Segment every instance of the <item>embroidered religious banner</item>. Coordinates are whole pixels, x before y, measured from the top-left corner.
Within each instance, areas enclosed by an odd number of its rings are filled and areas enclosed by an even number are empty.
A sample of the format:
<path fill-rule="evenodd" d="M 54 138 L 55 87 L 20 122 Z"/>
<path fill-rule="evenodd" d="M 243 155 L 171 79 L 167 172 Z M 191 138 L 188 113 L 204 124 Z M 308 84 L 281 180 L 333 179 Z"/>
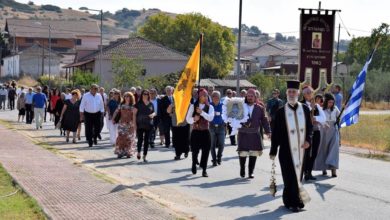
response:
<path fill-rule="evenodd" d="M 302 9 L 300 17 L 300 43 L 299 66 L 298 70 L 300 83 L 309 83 L 316 91 L 321 85 L 321 83 L 325 83 L 328 85 L 332 83 L 333 58 L 335 11 L 331 10 Z M 323 75 L 325 82 L 321 82 L 321 78 Z"/>
<path fill-rule="evenodd" d="M 244 99 L 236 97 L 232 98 L 225 98 L 222 108 L 222 119 L 223 119 L 225 123 L 230 123 L 231 128 L 232 126 L 232 131 L 231 135 L 235 135 L 238 133 L 238 129 L 242 127 L 242 123 L 243 123 L 247 122 L 248 118 L 248 110 L 245 106 Z"/>

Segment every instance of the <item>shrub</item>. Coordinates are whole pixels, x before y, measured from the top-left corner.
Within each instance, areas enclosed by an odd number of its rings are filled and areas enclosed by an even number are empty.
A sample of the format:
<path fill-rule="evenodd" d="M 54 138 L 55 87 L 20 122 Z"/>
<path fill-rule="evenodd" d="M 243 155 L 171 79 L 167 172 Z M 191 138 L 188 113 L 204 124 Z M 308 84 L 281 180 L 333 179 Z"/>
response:
<path fill-rule="evenodd" d="M 76 70 L 72 76 L 72 79 L 74 86 L 79 87 L 89 87 L 91 84 L 100 82 L 99 81 L 99 76 L 96 74 L 88 72 L 84 72 L 80 70 Z"/>
<path fill-rule="evenodd" d="M 62 12 L 61 8 L 57 6 L 51 5 L 47 4 L 49 5 L 43 5 L 39 8 L 42 10 L 50 11 L 54 11 L 59 13 Z"/>

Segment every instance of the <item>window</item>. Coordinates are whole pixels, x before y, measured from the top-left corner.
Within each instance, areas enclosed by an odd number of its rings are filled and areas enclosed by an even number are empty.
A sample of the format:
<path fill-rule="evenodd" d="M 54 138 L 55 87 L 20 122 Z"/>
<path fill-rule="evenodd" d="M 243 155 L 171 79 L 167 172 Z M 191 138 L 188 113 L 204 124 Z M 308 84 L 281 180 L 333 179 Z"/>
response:
<path fill-rule="evenodd" d="M 82 40 L 80 39 L 76 39 L 76 42 L 75 40 L 76 45 L 81 45 L 82 44 Z"/>
<path fill-rule="evenodd" d="M 57 44 L 58 43 L 57 39 L 51 39 L 51 43 L 53 44 Z"/>
<path fill-rule="evenodd" d="M 25 38 L 25 43 L 34 43 L 34 39 L 32 38 Z"/>

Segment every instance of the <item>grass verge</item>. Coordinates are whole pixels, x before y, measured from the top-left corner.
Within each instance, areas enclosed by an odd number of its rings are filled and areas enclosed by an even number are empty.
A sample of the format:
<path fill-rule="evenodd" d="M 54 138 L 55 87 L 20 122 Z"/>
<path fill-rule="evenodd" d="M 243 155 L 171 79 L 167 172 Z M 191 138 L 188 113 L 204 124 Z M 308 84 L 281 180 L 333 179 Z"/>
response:
<path fill-rule="evenodd" d="M 349 127 L 341 128 L 341 140 L 343 145 L 354 146 L 358 147 L 365 148 L 375 151 L 390 152 L 390 115 L 360 115 L 359 119 L 359 123 Z"/>
<path fill-rule="evenodd" d="M 15 185 L 11 177 L 0 164 L 0 216 L 2 220 L 20 219 L 27 220 L 36 220 L 47 219 L 39 206 L 35 200 L 27 195 L 21 191 L 19 187 Z M 1 197 L 10 194 L 14 192 L 19 189 L 18 192 L 10 196 L 6 197 Z"/>

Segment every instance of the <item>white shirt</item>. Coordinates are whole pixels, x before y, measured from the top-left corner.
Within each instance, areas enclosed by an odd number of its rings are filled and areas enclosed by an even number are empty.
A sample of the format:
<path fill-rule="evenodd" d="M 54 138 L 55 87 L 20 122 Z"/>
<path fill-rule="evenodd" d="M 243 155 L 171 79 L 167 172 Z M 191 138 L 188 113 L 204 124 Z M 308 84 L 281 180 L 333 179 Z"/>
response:
<path fill-rule="evenodd" d="M 103 100 L 100 94 L 98 93 L 94 96 L 89 92 L 85 94 L 84 95 L 80 104 L 80 109 L 79 107 L 80 112 L 96 113 L 99 112 L 99 111 L 103 113 L 104 111 L 104 107 Z"/>
<path fill-rule="evenodd" d="M 247 104 L 248 111 L 249 117 L 251 117 L 254 109 L 254 103 L 253 105 L 249 105 Z"/>
<path fill-rule="evenodd" d="M 0 89 L 0 95 L 5 96 L 9 95 L 8 94 L 8 91 L 5 89 Z"/>
<path fill-rule="evenodd" d="M 72 98 L 72 96 L 69 92 L 69 94 L 65 94 L 65 100 L 68 100 Z"/>
<path fill-rule="evenodd" d="M 209 105 L 209 109 L 208 113 L 207 113 L 203 111 L 202 112 L 200 115 L 205 119 L 210 122 L 213 121 L 214 115 L 214 109 L 212 105 Z M 188 112 L 186 116 L 186 119 L 187 123 L 192 124 L 194 123 L 194 119 L 193 115 L 194 111 L 194 106 L 192 103 L 189 108 Z M 205 104 L 199 104 L 199 108 L 203 110 L 205 106 Z"/>

